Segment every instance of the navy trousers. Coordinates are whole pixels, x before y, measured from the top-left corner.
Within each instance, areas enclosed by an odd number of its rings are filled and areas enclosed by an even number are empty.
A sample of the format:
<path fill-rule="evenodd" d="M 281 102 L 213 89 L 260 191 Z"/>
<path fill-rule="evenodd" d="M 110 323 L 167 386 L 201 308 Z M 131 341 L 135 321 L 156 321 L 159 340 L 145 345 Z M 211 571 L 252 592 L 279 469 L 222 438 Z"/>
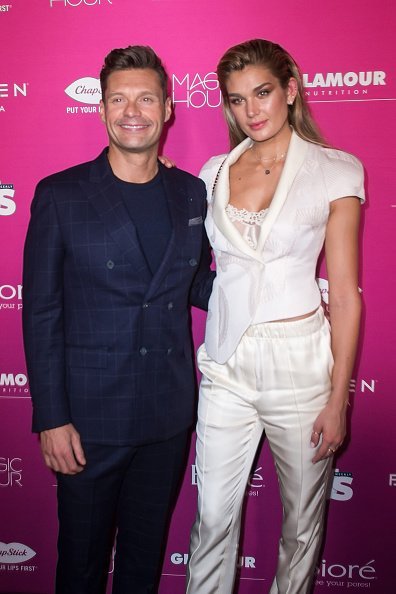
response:
<path fill-rule="evenodd" d="M 87 462 L 86 468 L 77 475 L 58 475 L 58 515 L 59 519 L 58 558 L 56 581 L 56 594 L 105 594 L 114 536 L 116 531 L 116 552 L 114 561 L 113 594 L 153 594 L 157 592 L 165 538 L 171 511 L 175 501 L 184 466 L 189 432 L 186 431 L 168 440 L 138 447 L 83 444 Z"/>

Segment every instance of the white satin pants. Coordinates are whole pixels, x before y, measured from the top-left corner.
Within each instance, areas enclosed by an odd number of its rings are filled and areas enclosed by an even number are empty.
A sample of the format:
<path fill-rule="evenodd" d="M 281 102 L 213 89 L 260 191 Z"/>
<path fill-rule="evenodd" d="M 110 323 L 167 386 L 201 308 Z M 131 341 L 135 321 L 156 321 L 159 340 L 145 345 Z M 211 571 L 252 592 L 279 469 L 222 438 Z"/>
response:
<path fill-rule="evenodd" d="M 198 512 L 191 536 L 190 559 L 188 570 L 187 594 L 232 594 L 236 568 L 242 503 L 252 464 L 263 430 L 268 440 L 277 471 L 283 508 L 283 519 L 277 571 L 269 594 L 304 594 L 309 592 L 323 532 L 324 509 L 331 468 L 331 459 L 312 464 L 314 451 L 310 445 L 310 437 L 315 419 L 327 403 L 331 387 L 330 379 L 333 364 L 328 323 L 320 309 L 312 316 L 298 321 L 268 323 L 251 326 L 242 338 L 237 350 L 226 364 L 218 364 L 209 358 L 203 345 L 198 352 L 198 364 L 203 376 L 201 384 L 198 415 L 196 456 L 198 491 Z"/>

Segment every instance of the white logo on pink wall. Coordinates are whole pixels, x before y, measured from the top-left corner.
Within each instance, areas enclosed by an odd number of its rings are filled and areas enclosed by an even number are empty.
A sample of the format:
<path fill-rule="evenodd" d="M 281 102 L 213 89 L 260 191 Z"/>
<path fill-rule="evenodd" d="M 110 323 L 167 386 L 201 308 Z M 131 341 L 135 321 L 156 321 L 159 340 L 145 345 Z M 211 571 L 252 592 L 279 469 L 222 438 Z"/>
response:
<path fill-rule="evenodd" d="M 9 216 L 14 214 L 16 210 L 16 204 L 13 199 L 15 194 L 14 184 L 4 184 L 0 183 L 0 216 Z"/>
<path fill-rule="evenodd" d="M 219 87 L 219 83 L 215 72 L 212 71 L 205 74 L 195 73 L 187 73 L 179 75 L 172 74 L 172 99 L 174 104 L 181 104 L 189 108 L 199 109 L 204 107 L 215 108 L 219 107 L 221 103 L 221 95 Z"/>
<path fill-rule="evenodd" d="M 0 98 L 5 98 L 22 96 L 25 97 L 27 96 L 27 89 L 28 83 L 24 82 L 25 83 L 18 83 L 15 82 L 11 83 L 0 83 Z"/>
<path fill-rule="evenodd" d="M 99 104 L 101 97 L 101 91 L 99 79 L 91 77 L 83 77 L 73 82 L 65 89 L 65 93 L 70 97 L 78 102 L 91 105 L 95 105 Z"/>
<path fill-rule="evenodd" d="M 70 7 L 74 8 L 84 6 L 88 6 L 86 7 L 93 6 L 104 5 L 108 4 L 112 5 L 112 0 L 49 0 L 50 7 L 53 8 L 57 6 Z"/>
<path fill-rule="evenodd" d="M 387 88 L 387 74 L 384 70 L 370 71 L 365 71 L 330 72 L 318 72 L 314 74 L 303 74 L 303 86 L 305 91 L 305 95 L 308 101 L 349 101 L 377 99 L 384 99 L 391 98 L 386 94 L 389 92 Z"/>
<path fill-rule="evenodd" d="M 22 459 L 18 457 L 11 458 L 9 457 L 0 457 L 0 487 L 4 488 L 9 487 L 22 487 Z"/>
<path fill-rule="evenodd" d="M 25 373 L 10 373 L 6 371 L 1 370 L 0 375 L 0 397 L 14 397 L 18 396 L 29 397 L 30 395 L 30 390 L 27 377 Z"/>
<path fill-rule="evenodd" d="M 352 563 L 348 564 L 338 563 L 329 563 L 324 558 L 317 568 L 317 577 L 315 582 L 315 586 L 338 587 L 345 589 L 354 588 L 371 588 L 371 580 L 377 579 L 376 570 L 374 566 L 375 560 L 373 559 L 364 564 Z"/>
<path fill-rule="evenodd" d="M 26 545 L 17 542 L 13 542 L 8 544 L 0 542 L 0 562 L 6 564 L 17 563 L 22 563 L 27 561 L 35 556 L 36 552 L 32 549 Z"/>
<path fill-rule="evenodd" d="M 330 496 L 331 500 L 344 501 L 349 501 L 353 496 L 352 481 L 353 483 L 353 476 L 351 472 L 345 472 L 335 468 L 333 479 Z"/>
<path fill-rule="evenodd" d="M 0 286 L 0 312 L 4 310 L 21 310 L 23 306 L 22 301 L 22 285 L 17 285 L 5 284 Z"/>

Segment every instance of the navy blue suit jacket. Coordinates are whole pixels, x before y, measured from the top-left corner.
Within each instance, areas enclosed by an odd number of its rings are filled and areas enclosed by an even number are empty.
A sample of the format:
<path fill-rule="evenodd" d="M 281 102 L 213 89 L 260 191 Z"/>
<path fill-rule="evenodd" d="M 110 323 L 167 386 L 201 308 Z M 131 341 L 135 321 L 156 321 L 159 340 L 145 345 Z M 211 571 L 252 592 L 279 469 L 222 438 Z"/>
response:
<path fill-rule="evenodd" d="M 206 309 L 214 273 L 210 271 L 211 254 L 203 224 L 206 207 L 204 182 L 176 168 L 170 170 L 160 165 L 172 224 L 172 235 L 160 266 L 152 277 L 139 244 L 135 227 L 127 211 L 110 168 L 105 150 L 98 158 L 46 178 L 38 184 L 32 206 L 24 254 L 24 300 L 23 319 L 25 350 L 33 404 L 33 430 L 37 432 L 72 422 L 85 442 L 120 445 L 127 444 L 138 445 L 168 438 L 187 428 L 194 419 L 195 383 L 189 312 L 190 304 Z"/>

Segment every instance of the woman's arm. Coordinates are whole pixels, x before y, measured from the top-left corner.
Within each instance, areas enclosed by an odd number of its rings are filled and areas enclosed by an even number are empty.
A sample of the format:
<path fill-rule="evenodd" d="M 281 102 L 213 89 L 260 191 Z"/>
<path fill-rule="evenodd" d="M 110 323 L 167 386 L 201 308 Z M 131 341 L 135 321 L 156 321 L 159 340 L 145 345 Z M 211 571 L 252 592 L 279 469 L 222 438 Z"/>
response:
<path fill-rule="evenodd" d="M 322 441 L 313 459 L 314 463 L 331 455 L 343 442 L 346 432 L 346 413 L 349 395 L 349 384 L 354 364 L 358 339 L 361 309 L 361 300 L 358 287 L 358 241 L 360 210 L 359 200 L 353 196 L 332 201 L 330 208 L 330 214 L 326 232 L 325 248 L 329 287 L 329 302 L 331 326 L 331 346 L 334 359 L 331 394 L 328 404 L 315 421 L 312 436 L 312 445 L 316 448 L 322 435 Z"/>

